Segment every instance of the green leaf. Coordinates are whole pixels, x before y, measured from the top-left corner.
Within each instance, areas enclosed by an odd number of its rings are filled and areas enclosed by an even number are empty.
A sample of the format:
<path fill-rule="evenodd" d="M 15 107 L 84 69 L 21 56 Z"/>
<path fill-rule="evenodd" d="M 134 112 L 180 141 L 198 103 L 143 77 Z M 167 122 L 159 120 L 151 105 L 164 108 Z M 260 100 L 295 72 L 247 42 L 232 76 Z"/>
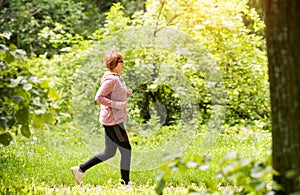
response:
<path fill-rule="evenodd" d="M 198 166 L 199 164 L 197 162 L 191 161 L 186 163 L 187 168 L 194 168 Z"/>
<path fill-rule="evenodd" d="M 11 38 L 9 37 L 13 34 L 10 32 L 2 32 L 4 33 L 0 33 L 0 36 L 2 36 L 6 38 L 8 40 Z"/>
<path fill-rule="evenodd" d="M 160 195 L 164 194 L 163 193 L 163 190 L 165 186 L 166 182 L 163 178 L 160 180 L 159 181 L 156 188 L 155 189 L 156 193 Z"/>
<path fill-rule="evenodd" d="M 265 187 L 265 183 L 261 181 L 257 180 L 256 181 L 252 181 L 250 184 L 251 187 L 257 191 L 258 191 L 264 188 Z"/>
<path fill-rule="evenodd" d="M 163 170 L 159 172 L 156 178 L 157 181 L 159 181 L 167 177 L 166 176 L 166 175 L 169 170 L 169 168 L 167 172 L 167 170 Z"/>
<path fill-rule="evenodd" d="M 8 132 L 6 132 L 0 135 L 0 143 L 4 145 L 4 146 L 8 146 L 12 140 L 12 137 L 10 133 Z"/>
<path fill-rule="evenodd" d="M 40 83 L 41 81 L 40 86 L 43 88 L 49 88 L 49 80 L 45 79 L 40 79 Z"/>
<path fill-rule="evenodd" d="M 15 44 L 11 44 L 10 43 L 9 48 L 11 51 L 16 51 L 18 49 L 17 46 L 13 45 Z"/>
<path fill-rule="evenodd" d="M 24 91 L 22 88 L 18 88 L 16 92 L 16 96 L 20 96 L 23 97 L 24 101 L 24 102 L 21 103 L 26 106 L 30 103 L 30 94 L 29 96 L 28 92 Z"/>
<path fill-rule="evenodd" d="M 257 179 L 263 177 L 265 173 L 265 171 L 264 167 L 256 166 L 252 168 L 251 171 L 251 175 L 250 173 L 251 177 L 252 177 Z"/>
<path fill-rule="evenodd" d="M 60 96 L 59 95 L 55 89 L 54 88 L 50 88 L 48 93 L 48 97 L 52 98 L 53 99 L 59 99 Z"/>
<path fill-rule="evenodd" d="M 24 85 L 23 88 L 26 92 L 27 91 L 31 90 L 33 86 L 31 85 L 33 84 L 28 83 Z"/>
<path fill-rule="evenodd" d="M 17 111 L 16 116 L 18 123 L 23 125 L 25 124 L 29 124 L 29 111 L 28 107 L 23 107 L 23 108 Z"/>
<path fill-rule="evenodd" d="M 44 124 L 44 123 L 41 117 L 37 115 L 33 115 L 32 120 L 32 125 L 36 128 L 41 128 Z"/>
<path fill-rule="evenodd" d="M 28 124 L 24 124 L 23 126 L 22 124 L 21 131 L 22 135 L 28 138 L 30 137 L 31 133 L 29 127 L 29 125 Z"/>
<path fill-rule="evenodd" d="M 15 79 L 11 79 L 10 87 L 14 88 L 25 78 L 23 76 L 19 76 Z"/>
<path fill-rule="evenodd" d="M 13 62 L 15 60 L 15 56 L 14 55 L 13 56 L 11 52 L 7 51 L 5 56 L 4 61 L 9 64 Z"/>
<path fill-rule="evenodd" d="M 208 169 L 209 167 L 208 163 L 207 165 L 203 165 L 198 167 L 198 168 L 200 171 L 204 171 Z"/>
<path fill-rule="evenodd" d="M 54 116 L 52 112 L 48 112 L 42 115 L 43 121 L 48 124 L 49 124 L 53 123 L 54 119 L 53 121 L 54 117 Z"/>
<path fill-rule="evenodd" d="M 22 96 L 11 96 L 11 100 L 17 104 L 19 104 L 19 105 L 23 103 L 24 101 L 24 97 Z"/>
<path fill-rule="evenodd" d="M 214 182 L 214 181 L 209 179 L 205 179 L 204 182 L 207 188 L 211 190 L 218 190 L 218 184 Z"/>
<path fill-rule="evenodd" d="M 194 193 L 198 193 L 198 191 L 193 188 L 189 188 L 188 191 L 189 194 Z"/>
<path fill-rule="evenodd" d="M 223 157 L 223 160 L 229 160 L 236 159 L 238 156 L 236 152 L 234 151 L 235 152 L 231 152 L 227 154 Z"/>

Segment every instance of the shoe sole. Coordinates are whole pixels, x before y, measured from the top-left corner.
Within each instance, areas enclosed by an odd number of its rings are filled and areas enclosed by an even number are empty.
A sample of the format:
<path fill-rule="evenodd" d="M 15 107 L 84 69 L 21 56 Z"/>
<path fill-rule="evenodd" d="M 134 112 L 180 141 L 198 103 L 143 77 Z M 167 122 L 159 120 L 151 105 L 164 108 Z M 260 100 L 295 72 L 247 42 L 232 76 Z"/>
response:
<path fill-rule="evenodd" d="M 74 171 L 71 169 L 71 171 L 75 180 L 76 181 L 78 185 L 82 185 L 82 182 L 78 182 L 75 175 Z"/>

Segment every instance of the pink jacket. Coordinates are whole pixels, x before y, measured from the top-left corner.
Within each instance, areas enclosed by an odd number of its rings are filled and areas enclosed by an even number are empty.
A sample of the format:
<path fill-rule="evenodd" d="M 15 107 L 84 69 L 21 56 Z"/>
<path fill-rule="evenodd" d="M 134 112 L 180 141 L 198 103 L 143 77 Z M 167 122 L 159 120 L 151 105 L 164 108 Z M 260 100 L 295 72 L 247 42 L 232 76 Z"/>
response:
<path fill-rule="evenodd" d="M 126 107 L 126 103 L 128 96 L 127 89 L 125 83 L 119 74 L 112 72 L 106 72 L 101 79 L 101 85 L 96 94 L 95 99 L 100 105 L 101 110 L 100 111 L 100 123 L 104 125 L 110 126 L 118 124 L 126 121 L 127 114 Z"/>

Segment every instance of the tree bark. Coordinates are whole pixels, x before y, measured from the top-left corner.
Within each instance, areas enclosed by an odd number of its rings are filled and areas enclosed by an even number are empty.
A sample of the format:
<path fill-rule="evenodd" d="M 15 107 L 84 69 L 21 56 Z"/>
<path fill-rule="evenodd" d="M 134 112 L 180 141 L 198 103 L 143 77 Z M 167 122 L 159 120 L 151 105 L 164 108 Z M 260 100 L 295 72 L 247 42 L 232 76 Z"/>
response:
<path fill-rule="evenodd" d="M 266 29 L 267 46 L 269 69 L 271 99 L 272 135 L 273 163 L 273 167 L 280 175 L 274 176 L 274 180 L 283 187 L 283 191 L 277 191 L 277 194 L 288 194 L 300 192 L 299 182 L 300 170 L 300 0 L 264 0 L 264 6 Z"/>

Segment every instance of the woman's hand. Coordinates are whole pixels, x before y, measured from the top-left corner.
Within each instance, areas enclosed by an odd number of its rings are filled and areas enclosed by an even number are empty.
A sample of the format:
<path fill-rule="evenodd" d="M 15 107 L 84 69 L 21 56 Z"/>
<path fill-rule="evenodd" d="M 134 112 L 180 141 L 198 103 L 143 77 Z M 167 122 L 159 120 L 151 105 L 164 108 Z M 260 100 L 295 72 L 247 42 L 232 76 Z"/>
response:
<path fill-rule="evenodd" d="M 133 90 L 132 89 L 128 89 L 127 92 L 127 97 L 131 97 L 133 92 Z"/>

